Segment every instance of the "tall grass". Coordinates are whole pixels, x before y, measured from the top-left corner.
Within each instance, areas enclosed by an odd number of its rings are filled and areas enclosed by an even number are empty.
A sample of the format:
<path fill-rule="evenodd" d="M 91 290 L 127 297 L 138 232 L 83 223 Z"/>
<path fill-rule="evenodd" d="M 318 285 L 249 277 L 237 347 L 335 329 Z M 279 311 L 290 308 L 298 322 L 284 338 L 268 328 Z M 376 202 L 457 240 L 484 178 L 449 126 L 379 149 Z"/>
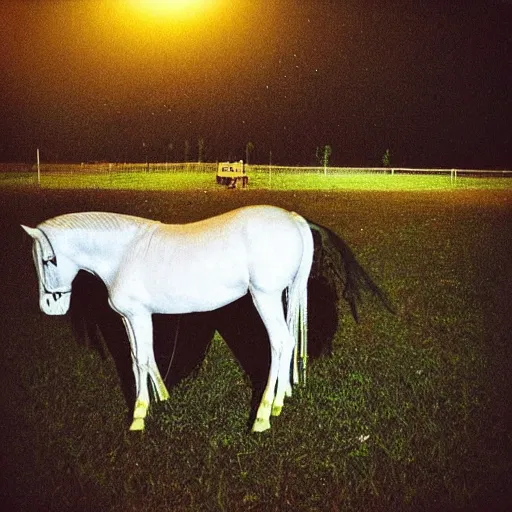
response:
<path fill-rule="evenodd" d="M 2 194 L 3 206 L 14 221 L 33 222 L 72 209 L 118 210 L 168 221 L 177 216 L 180 221 L 219 213 L 242 203 L 267 202 L 293 209 L 338 231 L 353 247 L 359 259 L 391 296 L 398 310 L 394 317 L 367 298 L 360 325 L 356 325 L 343 307 L 333 355 L 311 365 L 308 387 L 296 391 L 268 432 L 254 436 L 247 431 L 250 394 L 249 384 L 220 338 L 216 338 L 196 379 L 187 380 L 172 390 L 168 404 L 154 406 L 145 433 L 128 432 L 128 417 L 112 362 L 76 345 L 66 318 L 42 316 L 37 310 L 36 283 L 30 260 L 30 243 L 12 222 L 2 221 L 7 243 L 4 267 L 17 269 L 4 282 L 9 298 L 2 307 L 4 340 L 0 346 L 4 418 L 7 428 L 2 447 L 5 473 L 3 493 L 8 505 L 20 510 L 359 510 L 442 510 L 483 505 L 492 493 L 506 490 L 511 447 L 507 421 L 510 320 L 504 307 L 510 284 L 510 239 L 505 234 L 511 220 L 510 192 L 460 191 L 445 193 L 358 194 L 323 191 L 296 193 L 246 191 L 242 194 L 221 189 L 214 195 L 200 191 L 163 194 L 95 192 L 82 193 Z"/>

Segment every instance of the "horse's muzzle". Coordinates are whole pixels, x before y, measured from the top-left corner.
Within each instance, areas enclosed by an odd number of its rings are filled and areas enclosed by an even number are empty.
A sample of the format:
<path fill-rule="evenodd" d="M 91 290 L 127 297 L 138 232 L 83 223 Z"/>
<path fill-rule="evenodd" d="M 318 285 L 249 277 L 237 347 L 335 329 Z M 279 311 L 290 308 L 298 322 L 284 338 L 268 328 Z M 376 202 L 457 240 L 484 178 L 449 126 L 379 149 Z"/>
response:
<path fill-rule="evenodd" d="M 45 293 L 47 292 L 40 294 L 40 308 L 42 312 L 48 315 L 63 315 L 67 313 L 70 306 L 71 292 L 61 292 Z"/>

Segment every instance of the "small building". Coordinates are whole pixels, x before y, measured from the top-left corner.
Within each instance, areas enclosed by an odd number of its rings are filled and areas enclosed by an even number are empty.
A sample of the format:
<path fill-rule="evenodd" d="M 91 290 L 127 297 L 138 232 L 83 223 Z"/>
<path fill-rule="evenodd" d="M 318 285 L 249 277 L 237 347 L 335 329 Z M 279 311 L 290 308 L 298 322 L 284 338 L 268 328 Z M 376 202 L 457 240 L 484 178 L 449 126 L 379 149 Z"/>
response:
<path fill-rule="evenodd" d="M 235 162 L 218 162 L 216 181 L 219 184 L 228 185 L 229 187 L 236 188 L 238 181 L 240 180 L 244 189 L 248 182 L 248 178 L 243 160 Z"/>

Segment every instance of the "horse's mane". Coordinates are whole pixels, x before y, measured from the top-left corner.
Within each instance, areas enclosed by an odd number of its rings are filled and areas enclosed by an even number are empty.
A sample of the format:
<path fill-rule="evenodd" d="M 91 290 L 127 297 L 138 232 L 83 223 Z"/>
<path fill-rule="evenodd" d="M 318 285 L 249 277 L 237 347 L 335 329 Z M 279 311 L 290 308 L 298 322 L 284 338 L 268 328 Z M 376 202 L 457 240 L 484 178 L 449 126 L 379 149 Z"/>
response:
<path fill-rule="evenodd" d="M 82 212 L 76 213 L 65 214 L 48 220 L 42 223 L 39 227 L 60 230 L 66 230 L 70 229 L 102 232 L 106 231 L 113 232 L 144 227 L 157 223 L 158 222 L 134 216 L 105 212 Z"/>

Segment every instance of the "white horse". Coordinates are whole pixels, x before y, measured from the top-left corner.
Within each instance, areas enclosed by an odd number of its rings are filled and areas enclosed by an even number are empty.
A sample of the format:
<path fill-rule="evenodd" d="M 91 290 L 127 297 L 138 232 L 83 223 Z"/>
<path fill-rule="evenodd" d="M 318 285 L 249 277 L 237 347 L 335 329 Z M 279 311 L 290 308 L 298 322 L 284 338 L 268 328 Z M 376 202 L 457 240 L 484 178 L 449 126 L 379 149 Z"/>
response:
<path fill-rule="evenodd" d="M 126 215 L 98 212 L 66 214 L 46 221 L 33 228 L 22 226 L 33 239 L 33 256 L 39 283 L 40 307 L 45 314 L 64 315 L 69 309 L 72 281 L 81 268 L 100 277 L 108 289 L 110 305 L 123 317 L 131 347 L 136 388 L 136 399 L 131 430 L 143 430 L 150 401 L 148 375 L 157 400 L 166 400 L 169 395 L 156 364 L 153 349 L 152 313 L 173 314 L 209 311 L 233 302 L 249 292 L 268 332 L 271 348 L 271 362 L 267 384 L 253 426 L 253 431 L 260 432 L 270 428 L 270 415 L 280 415 L 285 396 L 291 396 L 290 372 L 293 352 L 306 358 L 307 312 L 307 283 L 313 259 L 313 239 L 308 223 L 298 214 L 275 207 L 262 205 L 245 207 L 203 221 L 180 225 L 173 225 Z M 295 358 L 293 380 L 296 384 L 299 377 Z M 287 293 L 286 318 L 282 299 L 284 289 Z"/>

